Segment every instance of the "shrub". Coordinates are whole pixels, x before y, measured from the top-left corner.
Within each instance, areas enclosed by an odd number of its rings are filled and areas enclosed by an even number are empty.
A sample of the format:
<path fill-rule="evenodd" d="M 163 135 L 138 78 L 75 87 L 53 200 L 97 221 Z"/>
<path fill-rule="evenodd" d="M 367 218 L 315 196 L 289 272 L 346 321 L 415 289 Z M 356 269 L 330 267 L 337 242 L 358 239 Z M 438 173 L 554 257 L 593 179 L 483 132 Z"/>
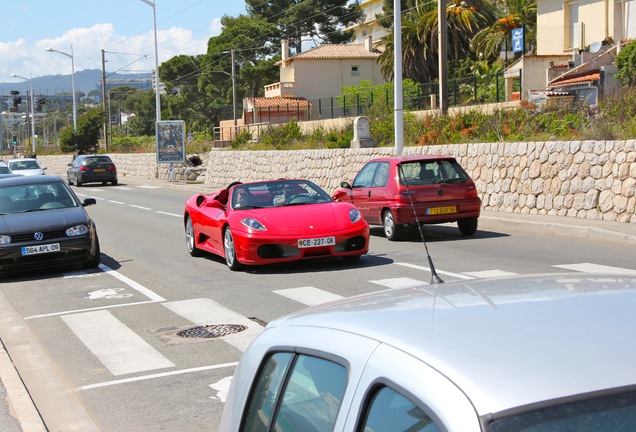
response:
<path fill-rule="evenodd" d="M 294 118 L 288 123 L 283 125 L 271 126 L 266 130 L 265 130 L 261 136 L 261 143 L 271 146 L 277 149 L 285 149 L 290 147 L 296 140 L 300 140 L 302 136 L 299 125 Z"/>

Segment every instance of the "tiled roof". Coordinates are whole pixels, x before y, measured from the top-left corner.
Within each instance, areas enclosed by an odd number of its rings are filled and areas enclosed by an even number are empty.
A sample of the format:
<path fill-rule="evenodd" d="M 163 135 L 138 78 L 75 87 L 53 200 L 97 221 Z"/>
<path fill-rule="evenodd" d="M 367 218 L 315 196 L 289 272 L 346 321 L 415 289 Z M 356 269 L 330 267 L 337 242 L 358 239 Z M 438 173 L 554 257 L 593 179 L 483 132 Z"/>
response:
<path fill-rule="evenodd" d="M 261 97 L 255 98 L 247 98 L 248 103 L 256 108 L 273 107 L 281 107 L 288 108 L 286 107 L 294 108 L 298 107 L 303 108 L 307 108 L 311 106 L 308 100 L 303 98 L 289 98 L 273 97 L 269 98 Z"/>
<path fill-rule="evenodd" d="M 600 73 L 598 70 L 591 73 L 582 74 L 577 76 L 571 76 L 566 79 L 561 80 L 557 79 L 550 82 L 549 86 L 558 86 L 572 84 L 588 82 L 600 80 Z"/>
<path fill-rule="evenodd" d="M 320 46 L 294 55 L 289 57 L 288 60 L 309 59 L 339 59 L 346 58 L 375 59 L 382 53 L 378 50 L 368 51 L 363 44 L 324 44 Z"/>

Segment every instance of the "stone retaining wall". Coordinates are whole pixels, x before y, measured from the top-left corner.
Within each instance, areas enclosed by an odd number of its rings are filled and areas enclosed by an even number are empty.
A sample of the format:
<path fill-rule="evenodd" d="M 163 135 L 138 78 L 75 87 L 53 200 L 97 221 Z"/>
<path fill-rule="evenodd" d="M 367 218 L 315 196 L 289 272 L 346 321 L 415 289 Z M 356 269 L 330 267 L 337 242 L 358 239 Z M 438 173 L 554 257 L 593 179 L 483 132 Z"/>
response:
<path fill-rule="evenodd" d="M 485 209 L 504 212 L 555 215 L 636 223 L 636 140 L 622 141 L 586 141 L 519 143 L 489 143 L 410 147 L 404 147 L 404 155 L 421 154 L 447 154 L 455 157 L 475 181 Z M 245 181 L 294 177 L 311 179 L 330 193 L 336 190 L 342 180 L 350 181 L 366 161 L 380 155 L 391 155 L 394 148 L 365 148 L 361 149 L 335 149 L 292 151 L 238 151 L 214 150 L 208 155 L 205 174 L 201 173 L 199 179 L 210 185 L 226 185 L 236 180 Z M 152 178 L 168 179 L 168 164 L 156 164 L 155 154 L 112 154 L 122 177 Z M 40 160 L 53 173 L 65 173 L 70 156 L 41 156 Z"/>

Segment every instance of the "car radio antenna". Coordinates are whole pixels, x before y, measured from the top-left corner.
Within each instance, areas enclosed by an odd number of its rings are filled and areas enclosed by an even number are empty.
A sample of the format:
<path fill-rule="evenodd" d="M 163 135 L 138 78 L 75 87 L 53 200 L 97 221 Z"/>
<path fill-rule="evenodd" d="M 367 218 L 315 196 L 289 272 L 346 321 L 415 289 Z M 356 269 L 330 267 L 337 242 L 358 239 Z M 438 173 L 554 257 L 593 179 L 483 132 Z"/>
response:
<path fill-rule="evenodd" d="M 431 284 L 435 284 L 444 283 L 444 281 L 438 276 L 428 249 L 424 234 L 423 229 L 419 221 L 408 182 L 404 174 L 402 164 L 398 164 L 400 176 L 403 180 L 406 187 L 407 193 L 409 197 L 410 204 L 414 214 L 415 220 L 419 230 L 421 238 L 425 248 L 428 261 L 431 272 Z"/>

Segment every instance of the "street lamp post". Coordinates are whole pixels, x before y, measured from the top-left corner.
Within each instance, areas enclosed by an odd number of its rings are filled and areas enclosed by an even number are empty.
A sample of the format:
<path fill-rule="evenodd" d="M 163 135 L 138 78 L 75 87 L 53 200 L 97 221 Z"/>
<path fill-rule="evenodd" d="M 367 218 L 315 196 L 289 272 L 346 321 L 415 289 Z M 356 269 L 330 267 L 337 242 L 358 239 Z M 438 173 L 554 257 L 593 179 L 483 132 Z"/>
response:
<path fill-rule="evenodd" d="M 140 0 L 144 3 L 152 7 L 153 11 L 154 27 L 154 33 L 155 55 L 155 88 L 156 110 L 156 121 L 161 121 L 161 108 L 160 101 L 159 78 L 159 73 L 158 66 L 159 68 L 158 55 L 157 30 L 156 17 L 156 1 Z"/>
<path fill-rule="evenodd" d="M 46 49 L 47 52 L 55 52 L 61 54 L 70 58 L 72 66 L 72 92 L 73 114 L 73 118 L 74 130 L 77 131 L 77 106 L 76 102 L 75 81 L 74 58 L 73 52 L 73 48 L 72 43 L 70 47 L 71 54 L 51 48 Z"/>
<path fill-rule="evenodd" d="M 34 114 L 33 108 L 34 106 L 33 92 L 32 81 L 32 77 L 31 73 L 29 78 L 22 77 L 12 73 L 11 77 L 19 78 L 29 82 L 30 94 L 30 100 L 31 112 L 29 115 L 29 103 L 27 100 L 27 121 L 30 114 L 31 122 L 31 131 L 32 149 L 32 153 L 36 154 L 35 153 L 36 149 L 35 137 Z"/>

